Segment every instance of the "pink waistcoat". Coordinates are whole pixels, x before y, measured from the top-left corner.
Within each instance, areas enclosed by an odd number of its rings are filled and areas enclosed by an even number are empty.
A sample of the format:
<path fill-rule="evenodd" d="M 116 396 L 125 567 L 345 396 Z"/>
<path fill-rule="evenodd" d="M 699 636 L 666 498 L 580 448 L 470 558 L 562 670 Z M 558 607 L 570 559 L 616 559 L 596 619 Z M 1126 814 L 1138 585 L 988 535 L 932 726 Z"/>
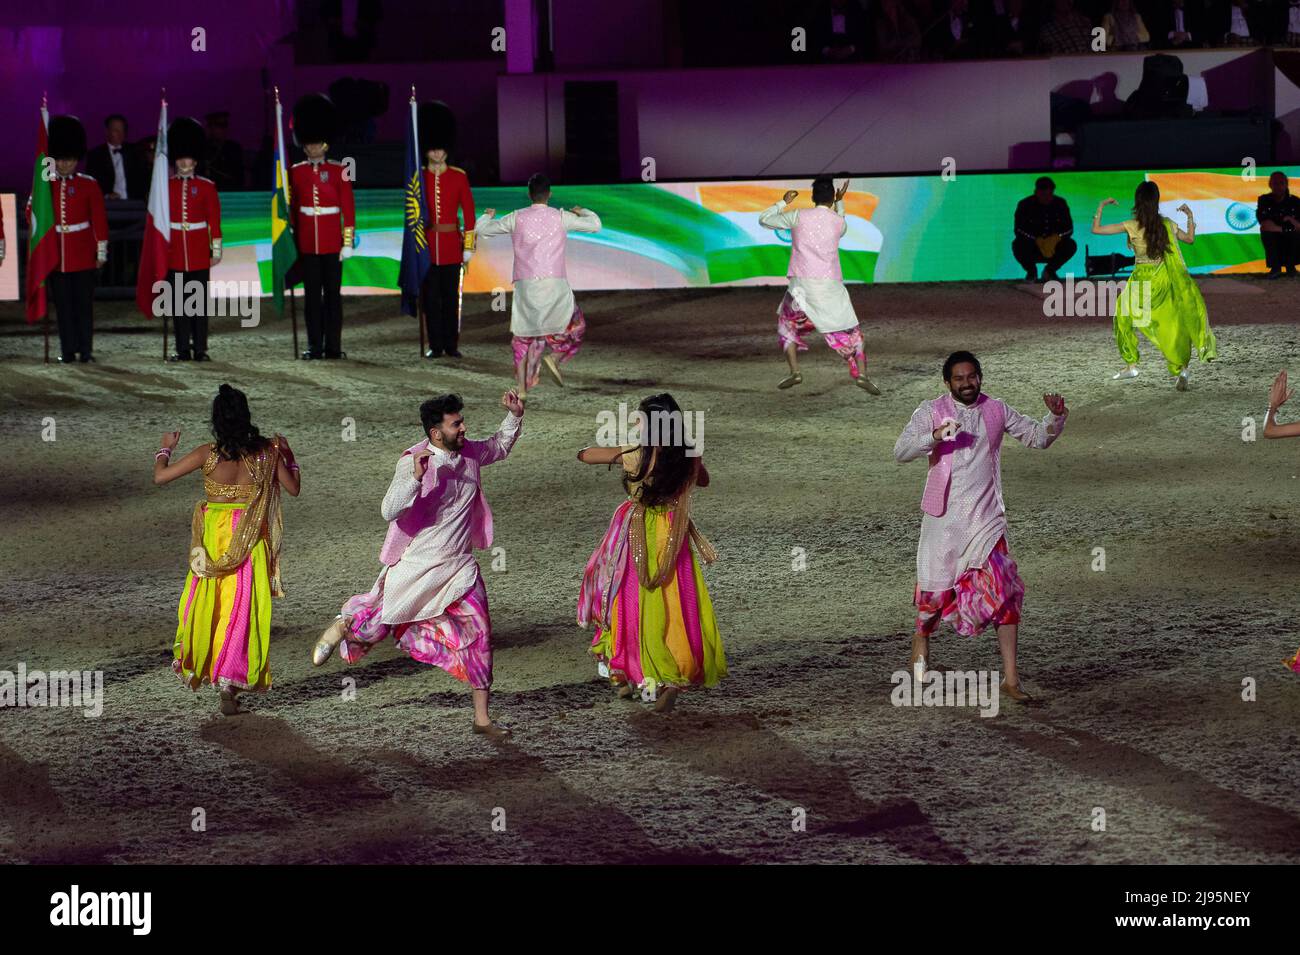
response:
<path fill-rule="evenodd" d="M 792 232 L 792 251 L 788 276 L 803 278 L 829 278 L 842 281 L 842 272 L 838 251 L 844 219 L 832 210 L 823 206 L 817 206 L 811 209 L 802 209 L 798 212 Z"/>
<path fill-rule="evenodd" d="M 411 507 L 390 523 L 380 554 L 380 561 L 390 567 L 398 562 L 413 539 L 420 531 L 436 523 L 438 519 L 438 507 L 441 501 L 441 489 L 435 485 L 435 467 L 431 458 L 418 493 Z M 493 524 L 492 515 L 481 487 L 479 461 L 462 453 L 463 478 L 473 480 L 477 487 L 472 509 L 471 545 L 476 549 L 490 548 L 493 538 Z M 427 441 L 422 441 L 403 452 L 404 459 L 429 446 Z"/>
<path fill-rule="evenodd" d="M 565 262 L 566 234 L 560 209 L 541 205 L 533 205 L 516 211 L 512 240 L 514 257 L 513 279 L 566 278 Z"/>
<path fill-rule="evenodd" d="M 922 500 L 922 511 L 936 517 L 942 516 L 946 510 L 948 493 L 951 484 L 952 454 L 959 447 L 969 446 L 976 437 L 967 431 L 959 431 L 954 441 L 940 441 L 930 453 L 927 478 Z M 975 405 L 980 412 L 995 462 L 995 469 L 999 468 L 1000 450 L 1005 424 L 1005 406 L 1001 403 L 981 394 Z M 940 427 L 945 418 L 957 418 L 955 400 L 950 393 L 931 403 L 933 429 Z"/>

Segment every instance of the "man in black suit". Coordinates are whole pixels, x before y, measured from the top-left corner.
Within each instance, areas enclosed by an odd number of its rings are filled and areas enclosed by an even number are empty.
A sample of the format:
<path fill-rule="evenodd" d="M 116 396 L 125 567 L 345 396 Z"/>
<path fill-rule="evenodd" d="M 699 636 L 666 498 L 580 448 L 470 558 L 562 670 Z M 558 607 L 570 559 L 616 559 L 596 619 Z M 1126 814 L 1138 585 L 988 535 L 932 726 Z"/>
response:
<path fill-rule="evenodd" d="M 87 155 L 87 172 L 98 182 L 106 200 L 147 199 L 149 171 L 140 159 L 138 151 L 126 142 L 128 129 L 125 117 L 120 114 L 113 114 L 105 119 L 105 143 L 92 149 Z"/>
<path fill-rule="evenodd" d="M 835 62 L 859 61 L 867 58 L 869 41 L 866 16 L 858 0 L 826 0 L 817 4 L 812 15 L 811 45 L 815 53 L 824 61 Z"/>
<path fill-rule="evenodd" d="M 1151 11 L 1150 26 L 1151 48 L 1156 49 L 1181 49 L 1203 47 L 1213 38 L 1207 32 L 1205 0 L 1160 0 L 1159 4 Z"/>
<path fill-rule="evenodd" d="M 207 138 L 204 174 L 213 181 L 219 191 L 238 191 L 244 188 L 245 174 L 242 145 L 228 138 L 229 114 L 226 110 L 206 114 Z"/>

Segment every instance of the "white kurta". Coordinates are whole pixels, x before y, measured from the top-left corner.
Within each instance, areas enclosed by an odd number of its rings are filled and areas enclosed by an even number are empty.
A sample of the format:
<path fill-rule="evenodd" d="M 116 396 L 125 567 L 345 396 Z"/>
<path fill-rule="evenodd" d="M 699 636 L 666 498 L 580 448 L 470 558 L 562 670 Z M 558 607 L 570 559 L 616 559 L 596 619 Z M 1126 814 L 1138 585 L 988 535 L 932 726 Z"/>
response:
<path fill-rule="evenodd" d="M 966 570 L 984 566 L 996 543 L 1007 531 L 999 468 L 991 449 L 982 414 L 977 408 L 954 400 L 961 429 L 974 435 L 975 443 L 956 449 L 952 454 L 951 483 L 944 515 L 937 517 L 924 512 L 917 556 L 917 581 L 921 590 L 936 592 L 951 589 Z M 1051 445 L 1061 433 L 1066 418 L 1048 413 L 1040 422 L 1028 418 L 997 399 L 1005 408 L 1005 432 L 1027 447 L 1042 449 Z M 897 461 L 901 463 L 928 456 L 935 444 L 933 437 L 932 399 L 926 401 L 916 410 L 893 450 Z"/>
<path fill-rule="evenodd" d="M 520 279 L 514 281 L 511 303 L 511 334 L 520 337 L 540 337 L 562 333 L 570 324 L 576 305 L 572 290 L 567 279 L 563 277 Z M 565 232 L 598 232 L 602 226 L 599 217 L 588 209 L 579 216 L 568 210 L 561 210 L 561 219 Z M 511 234 L 515 226 L 515 213 L 511 212 L 496 220 L 481 215 L 476 226 L 477 237 Z"/>
<path fill-rule="evenodd" d="M 788 280 L 788 290 L 797 307 L 806 314 L 820 334 L 848 330 L 856 327 L 860 324 L 843 281 L 832 278 L 814 278 L 791 276 Z M 759 223 L 767 228 L 793 230 L 800 210 L 787 211 L 787 204 L 782 200 L 760 214 Z M 834 207 L 836 213 L 843 216 L 843 202 L 837 202 Z M 846 221 L 840 235 L 847 231 Z"/>
<path fill-rule="evenodd" d="M 480 467 L 505 458 L 519 435 L 522 419 L 510 412 L 492 438 L 479 442 L 467 442 L 464 452 L 453 454 L 434 447 L 428 466 L 435 469 L 434 486 L 441 491 L 437 522 L 417 532 L 396 564 L 383 568 L 383 624 L 394 624 L 432 619 L 473 588 L 479 573 L 471 542 L 473 504 L 480 487 L 478 469 L 465 459 L 471 453 Z M 413 505 L 422 483 L 414 476 L 414 453 L 399 460 L 392 481 L 380 509 L 385 520 L 392 521 Z"/>

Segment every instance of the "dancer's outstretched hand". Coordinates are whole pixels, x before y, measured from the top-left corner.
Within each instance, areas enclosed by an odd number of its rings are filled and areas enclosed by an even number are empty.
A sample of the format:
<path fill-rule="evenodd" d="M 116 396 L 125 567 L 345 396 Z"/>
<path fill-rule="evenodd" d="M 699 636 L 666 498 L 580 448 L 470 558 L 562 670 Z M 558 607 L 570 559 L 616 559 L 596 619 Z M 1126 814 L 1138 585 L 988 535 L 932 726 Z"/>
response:
<path fill-rule="evenodd" d="M 522 417 L 524 410 L 524 403 L 520 398 L 516 389 L 512 388 L 503 395 L 502 402 L 503 406 L 514 415 Z"/>
<path fill-rule="evenodd" d="M 1106 199 L 1101 202 L 1099 208 L 1103 208 L 1107 206 L 1114 205 L 1118 205 L 1117 200 L 1112 197 Z"/>
<path fill-rule="evenodd" d="M 174 450 L 178 444 L 181 432 L 179 431 L 165 432 L 161 437 L 160 447 L 170 450 Z M 1285 371 L 1282 375 L 1285 376 Z"/>
<path fill-rule="evenodd" d="M 798 195 L 798 191 L 794 190 L 789 190 L 784 195 L 782 201 L 788 204 L 793 202 Z"/>
<path fill-rule="evenodd" d="M 835 195 L 835 201 L 838 202 L 843 200 L 848 190 L 850 184 L 850 180 L 845 180 L 837 189 Z"/>
<path fill-rule="evenodd" d="M 1288 378 L 1286 370 L 1282 370 L 1277 375 L 1271 387 L 1269 405 L 1275 410 L 1287 402 L 1294 395 L 1294 389 L 1288 389 Z"/>
<path fill-rule="evenodd" d="M 1067 414 L 1067 410 L 1065 400 L 1060 394 L 1052 393 L 1042 395 L 1046 406 L 1053 415 L 1059 416 L 1063 416 Z"/>

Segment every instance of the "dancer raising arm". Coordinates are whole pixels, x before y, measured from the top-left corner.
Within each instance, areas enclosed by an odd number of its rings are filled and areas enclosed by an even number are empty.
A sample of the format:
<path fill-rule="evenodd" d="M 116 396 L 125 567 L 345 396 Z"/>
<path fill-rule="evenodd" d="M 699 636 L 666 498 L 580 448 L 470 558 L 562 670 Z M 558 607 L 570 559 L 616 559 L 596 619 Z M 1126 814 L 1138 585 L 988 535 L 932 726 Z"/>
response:
<path fill-rule="evenodd" d="M 1118 203 L 1111 197 L 1099 204 L 1092 223 L 1092 233 L 1099 235 L 1126 234 L 1129 247 L 1134 251 L 1136 265 L 1116 300 L 1113 324 L 1116 343 L 1127 368 L 1112 376 L 1114 381 L 1137 378 L 1139 354 L 1135 328 L 1140 328 L 1146 338 L 1161 351 L 1179 392 L 1188 388 L 1188 370 L 1193 346 L 1204 363 L 1217 359 L 1217 343 L 1209 325 L 1205 302 L 1182 257 L 1179 241 L 1190 245 L 1195 239 L 1195 222 L 1190 208 L 1185 203 L 1177 210 L 1187 215 L 1186 231 L 1159 213 L 1160 193 L 1156 182 L 1144 181 L 1136 188 L 1132 218 L 1121 223 L 1104 225 L 1100 222 L 1104 208 Z"/>
<path fill-rule="evenodd" d="M 246 395 L 224 383 L 212 405 L 212 442 L 202 444 L 176 461 L 170 460 L 181 436 L 179 431 L 165 433 L 154 463 L 154 484 L 162 485 L 202 468 L 206 498 L 196 504 L 191 521 L 190 566 L 178 610 L 178 623 L 173 650 L 173 670 L 193 691 L 208 683 L 220 690 L 220 711 L 227 716 L 239 712 L 236 696 L 241 691 L 265 692 L 270 686 L 269 645 L 272 597 L 283 597 L 279 569 L 282 527 L 280 488 L 296 497 L 300 492 L 300 472 L 287 441 L 280 435 L 268 440 L 252 422 Z"/>

